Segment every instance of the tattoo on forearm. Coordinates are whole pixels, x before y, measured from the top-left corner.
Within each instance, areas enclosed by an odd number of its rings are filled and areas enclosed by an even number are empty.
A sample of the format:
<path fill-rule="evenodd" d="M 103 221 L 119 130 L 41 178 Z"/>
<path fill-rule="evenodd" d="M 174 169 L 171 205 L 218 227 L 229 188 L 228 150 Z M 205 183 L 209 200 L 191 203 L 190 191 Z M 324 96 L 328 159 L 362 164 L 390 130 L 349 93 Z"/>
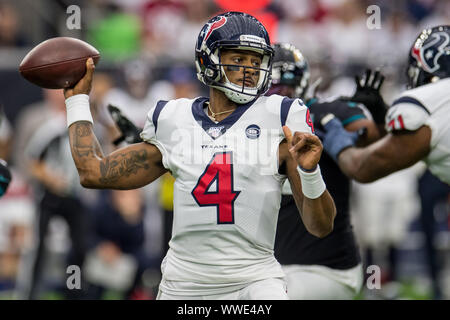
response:
<path fill-rule="evenodd" d="M 76 135 L 80 137 L 84 137 L 89 136 L 91 131 L 88 124 L 83 122 L 81 122 L 76 124 Z"/>
<path fill-rule="evenodd" d="M 98 180 L 101 184 L 107 186 L 113 184 L 123 177 L 140 174 L 143 173 L 141 169 L 150 170 L 149 156 L 146 150 L 130 151 L 117 152 L 107 157 L 104 156 L 100 146 L 93 132 L 90 122 L 76 122 L 71 133 L 71 138 L 72 150 L 77 167 L 85 168 L 94 157 L 100 160 L 100 176 Z"/>
<path fill-rule="evenodd" d="M 75 130 L 73 136 L 73 149 L 75 153 L 78 157 L 84 157 L 93 156 L 100 152 L 99 155 L 101 154 L 98 144 L 96 140 L 94 140 L 95 142 L 90 141 L 88 145 L 84 140 L 82 139 L 93 135 L 92 130 L 90 123 L 86 122 L 80 122 L 75 124 Z"/>
<path fill-rule="evenodd" d="M 141 151 L 134 151 L 116 155 L 108 157 L 100 163 L 100 170 L 101 174 L 100 181 L 101 183 L 106 184 L 116 181 L 122 177 L 127 177 L 133 174 L 137 174 L 140 169 L 148 170 L 150 167 L 148 161 L 148 156 L 147 151 L 143 150 Z"/>

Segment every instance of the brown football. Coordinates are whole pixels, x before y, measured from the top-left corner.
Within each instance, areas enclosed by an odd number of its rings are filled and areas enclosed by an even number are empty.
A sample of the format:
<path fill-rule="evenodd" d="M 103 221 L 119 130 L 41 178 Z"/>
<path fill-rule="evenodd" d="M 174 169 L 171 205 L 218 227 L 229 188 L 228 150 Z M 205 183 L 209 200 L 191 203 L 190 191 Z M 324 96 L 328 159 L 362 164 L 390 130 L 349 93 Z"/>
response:
<path fill-rule="evenodd" d="M 90 56 L 96 65 L 100 57 L 99 51 L 89 44 L 79 39 L 68 37 L 57 37 L 45 41 L 33 48 L 24 58 L 19 66 L 19 70 L 22 76 L 29 81 L 43 88 L 56 89 L 69 88 L 76 84 L 84 75 L 86 71 L 86 61 Z"/>

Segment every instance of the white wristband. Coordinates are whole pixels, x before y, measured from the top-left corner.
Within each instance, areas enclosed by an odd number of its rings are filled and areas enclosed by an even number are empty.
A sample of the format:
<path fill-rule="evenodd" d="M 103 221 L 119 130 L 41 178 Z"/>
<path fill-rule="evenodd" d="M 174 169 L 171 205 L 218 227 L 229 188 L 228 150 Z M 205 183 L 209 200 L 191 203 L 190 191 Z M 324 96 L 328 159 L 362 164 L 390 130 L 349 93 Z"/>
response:
<path fill-rule="evenodd" d="M 73 123 L 79 121 L 87 121 L 93 123 L 93 119 L 90 110 L 89 100 L 89 96 L 85 94 L 78 94 L 73 96 L 66 99 L 65 101 L 67 112 L 67 128 Z"/>
<path fill-rule="evenodd" d="M 302 191 L 304 195 L 308 198 L 313 199 L 319 198 L 323 193 L 326 189 L 326 186 L 321 174 L 321 170 L 318 164 L 317 167 L 313 172 L 308 172 L 304 171 L 297 165 L 297 170 L 299 173 L 301 179 Z"/>

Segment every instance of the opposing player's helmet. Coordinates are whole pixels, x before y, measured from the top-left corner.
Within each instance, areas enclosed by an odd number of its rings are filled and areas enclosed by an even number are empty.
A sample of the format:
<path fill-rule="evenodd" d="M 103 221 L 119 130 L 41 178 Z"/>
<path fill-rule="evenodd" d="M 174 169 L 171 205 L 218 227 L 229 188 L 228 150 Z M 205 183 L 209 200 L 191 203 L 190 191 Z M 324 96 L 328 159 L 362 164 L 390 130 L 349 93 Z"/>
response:
<path fill-rule="evenodd" d="M 272 67 L 272 87 L 269 91 L 269 93 L 275 93 L 280 86 L 290 86 L 295 88 L 295 97 L 303 98 L 308 88 L 310 76 L 309 65 L 302 53 L 294 46 L 288 43 L 278 43 L 273 45 L 274 51 L 274 57 Z"/>
<path fill-rule="evenodd" d="M 442 25 L 431 28 L 424 29 L 415 41 L 410 51 L 407 71 L 408 83 L 408 88 L 414 88 L 431 82 L 434 77 L 440 79 L 450 77 L 450 25 Z"/>
<path fill-rule="evenodd" d="M 250 15 L 239 12 L 229 12 L 215 16 L 211 19 L 203 26 L 197 40 L 195 51 L 195 61 L 198 79 L 205 84 L 223 91 L 227 97 L 235 103 L 244 104 L 253 100 L 258 96 L 264 94 L 267 90 L 270 84 L 270 74 L 273 54 L 273 50 L 271 46 L 268 33 L 265 28 L 257 19 Z M 231 83 L 227 78 L 224 69 L 224 65 L 221 61 L 221 50 L 228 49 L 250 50 L 258 53 L 262 55 L 262 61 L 259 68 L 243 66 L 240 68 L 254 69 L 258 69 L 259 73 L 259 79 L 256 87 L 247 87 Z"/>

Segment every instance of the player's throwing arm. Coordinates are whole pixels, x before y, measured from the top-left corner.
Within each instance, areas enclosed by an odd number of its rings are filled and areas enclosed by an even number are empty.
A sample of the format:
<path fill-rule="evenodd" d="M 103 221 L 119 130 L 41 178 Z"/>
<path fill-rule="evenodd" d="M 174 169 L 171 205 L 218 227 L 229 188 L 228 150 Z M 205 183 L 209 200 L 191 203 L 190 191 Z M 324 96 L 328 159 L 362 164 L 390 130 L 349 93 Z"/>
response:
<path fill-rule="evenodd" d="M 153 145 L 146 143 L 134 144 L 116 151 L 107 156 L 104 155 L 98 141 L 93 132 L 93 120 L 91 115 L 88 95 L 91 89 L 93 75 L 95 67 L 91 58 L 86 61 L 87 73 L 73 88 L 65 89 L 64 94 L 66 98 L 67 117 L 72 155 L 80 176 L 80 181 L 83 186 L 89 188 L 132 189 L 141 187 L 153 181 L 167 171 L 162 164 L 162 156 L 159 150 Z"/>

